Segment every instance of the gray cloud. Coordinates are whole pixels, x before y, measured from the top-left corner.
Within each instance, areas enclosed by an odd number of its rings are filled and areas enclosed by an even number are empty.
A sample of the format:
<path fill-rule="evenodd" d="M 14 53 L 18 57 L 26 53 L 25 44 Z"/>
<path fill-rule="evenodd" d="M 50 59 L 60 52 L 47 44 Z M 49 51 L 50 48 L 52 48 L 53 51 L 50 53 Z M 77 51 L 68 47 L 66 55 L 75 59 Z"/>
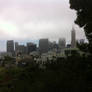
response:
<path fill-rule="evenodd" d="M 72 10 L 69 9 L 69 1 L 67 0 L 0 0 L 0 40 L 14 39 L 15 40 L 26 40 L 24 41 L 31 40 L 36 40 L 44 37 L 52 40 L 56 40 L 61 37 L 65 37 L 68 43 L 70 41 L 71 37 L 72 36 L 70 36 L 73 23 L 76 18 L 76 12 Z M 80 39 L 85 37 L 85 35 L 84 35 L 82 30 L 81 32 L 79 27 L 76 27 L 77 33 L 77 38 Z M 4 49 L 2 50 L 5 50 L 5 46 Z M 0 46 L 1 49 L 2 46 Z M 3 44 L 0 42 L 2 44 L 0 44 L 1 45 Z"/>

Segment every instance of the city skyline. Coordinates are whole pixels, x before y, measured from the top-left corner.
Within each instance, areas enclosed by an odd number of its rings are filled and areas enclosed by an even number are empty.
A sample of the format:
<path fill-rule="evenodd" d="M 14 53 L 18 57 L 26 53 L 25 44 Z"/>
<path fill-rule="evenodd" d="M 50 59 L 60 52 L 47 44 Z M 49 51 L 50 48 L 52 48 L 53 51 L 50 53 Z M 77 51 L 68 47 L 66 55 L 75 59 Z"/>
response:
<path fill-rule="evenodd" d="M 26 42 L 26 45 L 22 44 L 19 44 L 19 42 L 15 42 L 14 40 L 7 40 L 6 49 L 7 49 L 6 53 L 10 55 L 15 56 L 19 54 L 28 55 L 33 52 L 40 53 L 40 54 L 44 53 L 48 53 L 50 51 L 51 52 L 55 51 L 53 52 L 59 52 L 59 53 L 63 51 L 64 51 L 65 48 L 71 48 L 75 49 L 76 47 L 77 46 L 73 47 L 72 46 L 74 44 L 70 43 L 72 44 L 66 44 L 66 42 L 65 38 L 60 38 L 59 37 L 58 42 L 54 41 L 52 42 L 48 40 L 50 39 L 46 38 L 42 38 L 44 39 L 39 39 L 39 44 L 37 48 L 37 44 L 30 42 Z M 76 34 L 77 33 L 73 34 L 70 36 L 74 35 L 74 38 Z M 66 46 L 69 45 L 72 47 L 70 47 Z M 76 38 L 75 41 L 76 43 Z"/>
<path fill-rule="evenodd" d="M 75 34 L 72 34 L 73 31 L 75 31 L 76 32 L 76 30 L 74 28 L 71 30 L 71 39 L 70 42 L 68 42 L 66 41 L 66 38 L 62 37 L 56 40 L 52 40 L 48 38 L 41 38 L 37 40 L 24 40 L 24 41 L 23 40 L 22 41 L 17 41 L 17 40 L 10 39 L 10 40 L 5 40 L 5 45 L 2 45 L 5 46 L 5 50 L 2 50 L 0 52 L 6 52 L 7 51 L 7 48 L 6 45 L 7 45 L 7 41 L 13 41 L 14 43 L 18 43 L 18 45 L 20 45 L 20 46 L 27 46 L 27 43 L 33 43 L 33 44 L 36 44 L 38 48 L 39 47 L 39 42 L 41 39 L 48 39 L 48 42 L 55 43 L 59 45 L 61 39 L 62 44 L 65 41 L 65 45 L 71 44 L 72 45 L 71 41 L 74 39 L 72 37 L 74 35 L 75 38 L 75 43 L 76 41 L 81 41 L 81 40 L 84 40 L 84 42 L 87 42 L 87 40 L 84 39 L 78 39 L 76 38 L 76 33 Z M 14 46 L 14 48 L 17 48 Z M 74 30 L 73 29 L 74 29 Z M 75 47 L 76 47 L 76 46 Z"/>
<path fill-rule="evenodd" d="M 63 38 L 62 37 L 66 39 L 67 43 L 70 42 L 71 38 L 71 33 L 72 25 L 74 25 L 74 21 L 76 18 L 76 13 L 75 11 L 70 9 L 69 6 L 69 1 L 67 0 L 29 0 L 9 0 L 0 0 L 0 35 L 0 51 L 5 51 L 5 44 L 6 40 L 13 40 L 25 43 L 25 42 L 30 41 L 38 43 L 38 39 L 43 38 L 49 38 L 52 42 L 53 40 L 57 41 L 59 38 Z M 84 38 L 85 40 L 85 36 L 83 30 L 84 29 L 81 29 L 77 26 L 75 24 L 75 29 L 77 30 L 76 35 L 77 33 L 77 39 L 81 39 Z"/>

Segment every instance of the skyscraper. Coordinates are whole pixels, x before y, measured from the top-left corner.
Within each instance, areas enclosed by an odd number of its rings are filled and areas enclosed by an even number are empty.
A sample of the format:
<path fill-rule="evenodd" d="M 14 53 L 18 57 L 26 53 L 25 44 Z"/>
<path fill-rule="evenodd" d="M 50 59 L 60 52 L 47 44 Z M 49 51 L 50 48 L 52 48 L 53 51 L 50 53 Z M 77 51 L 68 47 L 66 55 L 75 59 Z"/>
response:
<path fill-rule="evenodd" d="M 40 39 L 39 42 L 39 49 L 41 53 L 47 53 L 49 49 L 49 43 L 48 39 Z"/>
<path fill-rule="evenodd" d="M 31 54 L 29 53 L 37 50 L 37 48 L 36 44 L 29 42 L 31 43 L 27 43 L 27 54 Z"/>
<path fill-rule="evenodd" d="M 19 45 L 18 47 L 18 51 L 22 54 L 26 54 L 26 46 L 24 45 Z"/>
<path fill-rule="evenodd" d="M 49 42 L 49 51 L 53 51 L 58 50 L 58 43 L 57 45 L 56 41 L 52 41 L 54 42 Z"/>
<path fill-rule="evenodd" d="M 75 48 L 76 46 L 76 35 L 75 30 L 76 29 L 72 28 L 71 35 L 71 48 Z"/>
<path fill-rule="evenodd" d="M 12 40 L 8 40 L 7 43 L 7 52 L 12 54 L 13 56 L 14 54 L 14 41 Z"/>
<path fill-rule="evenodd" d="M 60 38 L 58 43 L 59 47 L 59 49 L 64 49 L 66 45 L 66 41 L 65 38 Z"/>
<path fill-rule="evenodd" d="M 19 46 L 17 41 L 16 43 L 15 41 L 15 53 L 19 52 L 18 51 L 18 46 Z"/>

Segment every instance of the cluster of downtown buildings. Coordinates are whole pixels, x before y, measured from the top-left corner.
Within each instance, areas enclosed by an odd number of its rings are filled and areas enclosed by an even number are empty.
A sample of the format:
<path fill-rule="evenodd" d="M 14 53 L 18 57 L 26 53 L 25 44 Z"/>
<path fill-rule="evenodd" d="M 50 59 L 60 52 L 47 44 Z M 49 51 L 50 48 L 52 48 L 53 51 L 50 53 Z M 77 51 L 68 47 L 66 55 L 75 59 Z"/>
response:
<path fill-rule="evenodd" d="M 30 61 L 32 60 L 32 57 L 35 62 L 39 63 L 39 65 L 41 65 L 43 67 L 43 65 L 49 60 L 49 61 L 55 61 L 57 58 L 66 58 L 67 57 L 67 55 L 72 55 L 72 53 L 74 54 L 74 53 L 79 53 L 80 54 L 80 50 L 76 48 L 76 34 L 74 28 L 72 29 L 72 31 L 71 31 L 71 44 L 66 44 L 66 39 L 65 38 L 61 38 L 58 40 L 58 43 L 56 43 L 56 41 L 50 42 L 49 39 L 41 39 L 39 40 L 39 43 L 37 47 L 37 44 L 35 44 L 31 42 L 26 43 L 26 45 L 21 45 L 18 42 L 15 42 L 13 40 L 9 40 L 7 41 L 6 48 L 7 48 L 7 52 L 0 54 L 0 65 L 3 65 L 4 62 L 5 66 L 12 66 L 12 65 L 15 66 L 15 65 L 19 65 L 20 63 L 22 65 L 25 64 L 25 62 L 23 62 L 23 59 L 26 59 L 26 60 L 28 59 Z M 11 64 L 8 62 L 5 59 L 6 56 L 9 56 L 9 57 L 13 58 L 13 61 L 11 62 Z M 81 41 L 83 43 L 84 41 L 83 39 Z M 5 63 L 6 61 L 7 63 Z M 9 63 L 8 65 L 7 63 Z M 30 59 L 30 60 L 29 59 Z M 24 60 L 25 61 L 25 60 Z"/>
<path fill-rule="evenodd" d="M 28 54 L 29 56 L 30 53 L 35 51 L 36 52 L 41 53 L 39 54 L 46 53 L 49 51 L 57 51 L 58 52 L 66 47 L 66 42 L 64 38 L 61 39 L 60 38 L 58 43 L 54 42 L 56 41 L 52 42 L 51 42 L 47 39 L 40 39 L 39 42 L 39 47 L 36 46 L 38 45 L 31 42 L 29 42 L 25 45 L 21 45 L 17 42 L 13 43 L 15 42 L 12 40 L 7 41 L 7 53 L 9 53 L 13 55 L 22 54 Z"/>
<path fill-rule="evenodd" d="M 31 42 L 29 42 L 25 45 L 21 45 L 17 42 L 15 42 L 12 40 L 8 40 L 7 43 L 7 53 L 13 56 L 15 56 L 19 54 L 26 55 L 28 55 L 33 52 L 36 52 L 40 54 L 47 53 L 50 51 L 60 53 L 58 52 L 62 52 L 65 48 L 76 48 L 76 34 L 74 28 L 73 28 L 71 32 L 71 44 L 67 44 L 66 46 L 66 39 L 65 38 L 61 38 L 57 41 L 59 42 L 57 44 L 56 41 L 50 42 L 49 39 L 40 39 L 39 41 L 39 45 L 37 48 L 37 44 L 35 44 Z"/>

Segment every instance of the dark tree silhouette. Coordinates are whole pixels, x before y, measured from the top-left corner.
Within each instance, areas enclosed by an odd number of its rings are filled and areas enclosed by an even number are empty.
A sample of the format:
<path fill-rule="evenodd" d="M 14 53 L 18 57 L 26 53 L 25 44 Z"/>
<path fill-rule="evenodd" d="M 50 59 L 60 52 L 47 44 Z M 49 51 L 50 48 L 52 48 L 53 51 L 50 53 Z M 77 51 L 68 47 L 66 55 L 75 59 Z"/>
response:
<path fill-rule="evenodd" d="M 75 9 L 77 12 L 77 20 L 76 18 L 75 23 L 79 25 L 81 27 L 83 27 L 87 38 L 89 42 L 89 50 L 92 54 L 92 0 L 70 0 L 70 7 L 71 9 Z"/>

